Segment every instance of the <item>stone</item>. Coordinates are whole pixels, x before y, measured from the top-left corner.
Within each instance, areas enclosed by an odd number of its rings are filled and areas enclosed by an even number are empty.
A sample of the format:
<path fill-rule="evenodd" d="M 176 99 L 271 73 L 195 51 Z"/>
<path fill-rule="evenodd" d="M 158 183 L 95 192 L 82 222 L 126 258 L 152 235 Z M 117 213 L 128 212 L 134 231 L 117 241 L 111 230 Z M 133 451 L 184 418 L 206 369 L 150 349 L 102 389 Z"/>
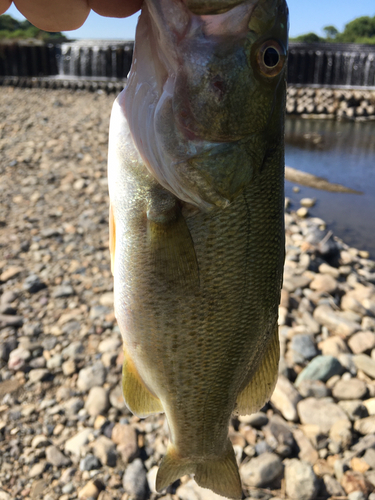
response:
<path fill-rule="evenodd" d="M 326 491 L 329 494 L 326 496 L 334 497 L 338 497 L 345 496 L 345 493 L 343 489 L 340 484 L 335 478 L 328 474 L 324 474 L 323 477 L 324 487 Z"/>
<path fill-rule="evenodd" d="M 357 369 L 361 370 L 367 375 L 373 379 L 375 379 L 375 360 L 374 360 L 365 354 L 360 354 L 353 356 L 354 365 L 358 368 Z"/>
<path fill-rule="evenodd" d="M 45 448 L 45 447 L 50 445 L 51 444 L 48 438 L 44 435 L 37 435 L 32 439 L 31 444 L 32 448 L 36 449 L 41 448 Z"/>
<path fill-rule="evenodd" d="M 100 490 L 97 485 L 95 481 L 89 481 L 84 487 L 79 490 L 78 494 L 78 498 L 81 500 L 86 500 L 97 499 L 99 496 Z"/>
<path fill-rule="evenodd" d="M 311 281 L 311 278 L 307 276 L 301 275 L 293 275 L 291 276 L 286 277 L 288 278 L 284 278 L 283 284 L 283 288 L 287 290 L 287 291 L 291 293 L 296 291 L 299 288 L 304 288 L 308 286 Z"/>
<path fill-rule="evenodd" d="M 334 357 L 338 357 L 341 353 L 348 353 L 350 352 L 345 341 L 341 337 L 337 336 L 329 337 L 323 341 L 319 342 L 318 347 L 321 351 L 323 356 L 329 355 Z"/>
<path fill-rule="evenodd" d="M 308 216 L 309 214 L 308 208 L 303 206 L 296 210 L 296 213 L 299 217 L 304 218 Z"/>
<path fill-rule="evenodd" d="M 318 453 L 315 449 L 310 440 L 305 435 L 301 429 L 294 429 L 293 434 L 294 438 L 297 444 L 299 449 L 298 454 L 298 458 L 303 461 L 310 463 L 313 466 L 319 457 Z"/>
<path fill-rule="evenodd" d="M 301 401 L 297 404 L 297 409 L 300 419 L 303 424 L 313 424 L 318 426 L 321 432 L 328 433 L 334 423 L 338 420 L 349 420 L 345 412 L 329 398 L 320 399 L 312 398 L 308 398 Z"/>
<path fill-rule="evenodd" d="M 103 465 L 107 465 L 111 467 L 116 467 L 117 456 L 115 448 L 115 444 L 110 439 L 105 436 L 99 436 L 93 444 L 93 450 L 96 457 L 100 460 Z"/>
<path fill-rule="evenodd" d="M 366 461 L 361 458 L 354 456 L 350 461 L 350 467 L 353 471 L 362 473 L 363 474 L 368 471 L 370 467 Z"/>
<path fill-rule="evenodd" d="M 318 306 L 314 311 L 313 316 L 315 320 L 319 322 L 322 326 L 326 326 L 331 333 L 334 334 L 340 335 L 345 338 L 349 337 L 357 331 L 361 329 L 360 323 L 355 322 L 347 319 L 339 312 L 334 311 L 328 304 L 324 304 Z"/>
<path fill-rule="evenodd" d="M 52 297 L 55 298 L 60 298 L 69 297 L 75 294 L 73 287 L 69 285 L 62 285 L 55 287 L 52 292 Z"/>
<path fill-rule="evenodd" d="M 0 280 L 1 282 L 5 282 L 19 275 L 23 270 L 23 268 L 18 266 L 11 266 L 0 274 Z"/>
<path fill-rule="evenodd" d="M 339 400 L 346 400 L 359 399 L 363 398 L 367 393 L 367 387 L 365 382 L 356 378 L 351 378 L 353 379 L 345 380 L 342 379 L 337 382 L 333 388 L 332 393 L 333 397 Z"/>
<path fill-rule="evenodd" d="M 78 376 L 77 383 L 77 388 L 84 393 L 95 386 L 102 386 L 106 379 L 106 370 L 101 362 L 96 362 L 91 366 L 81 369 Z"/>
<path fill-rule="evenodd" d="M 303 380 L 298 386 L 298 390 L 301 396 L 304 398 L 312 397 L 317 398 L 324 398 L 330 395 L 330 391 L 322 381 L 318 380 Z"/>
<path fill-rule="evenodd" d="M 46 380 L 50 374 L 49 370 L 48 370 L 44 368 L 40 368 L 38 369 L 34 369 L 29 372 L 29 382 L 31 383 L 35 383 Z"/>
<path fill-rule="evenodd" d="M 214 493 L 210 490 L 201 487 L 197 485 L 197 483 L 193 480 L 189 480 L 188 482 L 181 484 L 178 488 L 176 492 L 176 497 L 181 500 L 222 500 L 223 497 Z M 168 496 L 164 496 L 166 497 L 161 497 L 165 500 L 167 500 Z"/>
<path fill-rule="evenodd" d="M 363 460 L 367 463 L 370 468 L 375 470 L 375 450 L 372 448 L 368 448 L 363 456 Z"/>
<path fill-rule="evenodd" d="M 367 410 L 369 415 L 375 415 L 375 397 L 371 398 L 370 398 L 364 401 L 363 400 L 363 405 L 365 406 Z"/>
<path fill-rule="evenodd" d="M 287 496 L 292 500 L 312 500 L 317 497 L 319 489 L 319 483 L 311 464 L 295 459 L 291 459 L 286 462 L 285 473 L 285 487 Z"/>
<path fill-rule="evenodd" d="M 279 457 L 272 453 L 266 452 L 258 456 L 253 458 L 247 463 L 241 465 L 240 470 L 241 477 L 244 485 L 250 487 L 263 487 L 270 484 L 281 477 L 283 472 L 283 466 Z"/>
<path fill-rule="evenodd" d="M 294 335 L 292 339 L 290 344 L 290 348 L 294 351 L 300 354 L 305 359 L 310 359 L 317 355 L 317 350 L 315 346 L 314 339 L 312 335 Z"/>
<path fill-rule="evenodd" d="M 79 457 L 81 453 L 81 449 L 89 442 L 89 436 L 92 434 L 93 430 L 89 428 L 86 428 L 79 432 L 71 438 L 66 441 L 64 448 L 66 452 L 69 452 Z"/>
<path fill-rule="evenodd" d="M 309 208 L 311 208 L 315 205 L 316 201 L 314 198 L 302 198 L 300 201 L 301 206 Z"/>
<path fill-rule="evenodd" d="M 374 415 L 358 420 L 354 423 L 354 429 L 361 434 L 374 434 L 375 432 L 375 415 Z"/>
<path fill-rule="evenodd" d="M 260 429 L 268 423 L 268 418 L 266 414 L 262 412 L 257 412 L 250 415 L 242 415 L 238 417 L 239 421 L 246 424 L 250 425 L 256 429 Z"/>
<path fill-rule="evenodd" d="M 358 472 L 348 470 L 344 474 L 341 480 L 341 484 L 343 487 L 347 495 L 355 491 L 360 491 L 367 497 L 369 493 L 373 491 L 374 487 L 363 475 Z"/>
<path fill-rule="evenodd" d="M 35 478 L 42 475 L 45 470 L 47 465 L 46 461 L 42 461 L 33 465 L 30 469 L 28 474 L 30 478 Z"/>
<path fill-rule="evenodd" d="M 271 402 L 281 413 L 287 420 L 292 421 L 297 421 L 298 417 L 296 406 L 301 399 L 300 395 L 291 382 L 283 375 L 279 375 L 279 377 L 274 391 L 271 397 Z"/>
<path fill-rule="evenodd" d="M 79 411 L 83 408 L 84 404 L 81 398 L 75 397 L 73 397 L 66 401 L 63 406 L 64 409 L 66 414 L 70 417 L 77 415 Z"/>
<path fill-rule="evenodd" d="M 36 293 L 41 290 L 45 288 L 46 288 L 46 284 L 42 282 L 40 278 L 36 275 L 35 274 L 31 274 L 24 280 L 23 287 L 24 290 L 32 294 Z"/>
<path fill-rule="evenodd" d="M 103 353 L 110 352 L 114 352 L 118 351 L 121 347 L 122 343 L 121 339 L 117 336 L 115 337 L 110 337 L 101 341 L 98 347 L 98 352 Z"/>
<path fill-rule="evenodd" d="M 355 333 L 348 341 L 348 345 L 354 354 L 360 354 L 369 351 L 375 347 L 375 333 L 370 331 L 363 331 Z"/>
<path fill-rule="evenodd" d="M 364 495 L 364 493 L 360 491 L 354 491 L 347 496 L 347 500 L 367 500 L 367 495 Z"/>
<path fill-rule="evenodd" d="M 142 500 L 146 498 L 148 488 L 146 472 L 141 459 L 137 458 L 131 463 L 126 467 L 125 472 L 123 476 L 123 487 L 127 493 L 133 497 L 138 500 Z"/>
<path fill-rule="evenodd" d="M 100 469 L 102 465 L 99 459 L 95 456 L 89 453 L 85 457 L 80 460 L 80 463 L 79 467 L 81 471 L 88 471 Z"/>
<path fill-rule="evenodd" d="M 341 374 L 343 370 L 342 366 L 337 359 L 332 356 L 317 356 L 306 366 L 298 376 L 295 382 L 297 388 L 301 382 L 305 380 L 320 380 L 326 382 L 328 379 L 337 374 Z"/>
<path fill-rule="evenodd" d="M 336 291 L 337 287 L 337 280 L 330 274 L 317 274 L 310 284 L 311 289 L 321 293 L 325 293 L 332 294 Z"/>
<path fill-rule="evenodd" d="M 48 446 L 46 449 L 46 461 L 57 467 L 64 467 L 68 466 L 71 462 L 69 458 L 64 455 L 56 446 Z"/>
<path fill-rule="evenodd" d="M 69 359 L 63 363 L 62 364 L 62 370 L 64 375 L 68 377 L 74 374 L 75 373 L 77 368 L 74 360 L 73 359 Z"/>
<path fill-rule="evenodd" d="M 10 352 L 8 363 L 8 368 L 11 370 L 18 371 L 24 369 L 26 365 L 26 362 L 30 359 L 31 355 L 30 351 L 21 347 L 20 347 L 16 349 L 15 349 Z"/>
<path fill-rule="evenodd" d="M 100 414 L 105 414 L 109 407 L 110 406 L 109 401 L 107 390 L 102 387 L 95 386 L 90 389 L 89 394 L 85 403 L 85 407 L 87 411 L 90 416 L 96 416 Z"/>
<path fill-rule="evenodd" d="M 121 411 L 123 411 L 127 410 L 124 400 L 124 398 L 121 384 L 118 384 L 115 388 L 110 391 L 109 399 L 111 406 Z"/>
<path fill-rule="evenodd" d="M 113 427 L 111 439 L 114 443 L 118 445 L 117 450 L 121 455 L 123 462 L 126 463 L 131 461 L 137 456 L 138 452 L 138 445 L 137 436 L 135 430 L 132 426 L 125 424 L 118 423 Z"/>
<path fill-rule="evenodd" d="M 344 420 L 336 420 L 333 424 L 329 432 L 329 436 L 332 441 L 339 443 L 342 448 L 345 449 L 349 448 L 351 444 L 353 439 L 351 422 L 346 419 Z"/>
<path fill-rule="evenodd" d="M 353 400 L 344 401 L 339 401 L 338 404 L 345 412 L 348 416 L 351 421 L 355 421 L 368 416 L 369 414 L 364 402 L 355 399 Z"/>

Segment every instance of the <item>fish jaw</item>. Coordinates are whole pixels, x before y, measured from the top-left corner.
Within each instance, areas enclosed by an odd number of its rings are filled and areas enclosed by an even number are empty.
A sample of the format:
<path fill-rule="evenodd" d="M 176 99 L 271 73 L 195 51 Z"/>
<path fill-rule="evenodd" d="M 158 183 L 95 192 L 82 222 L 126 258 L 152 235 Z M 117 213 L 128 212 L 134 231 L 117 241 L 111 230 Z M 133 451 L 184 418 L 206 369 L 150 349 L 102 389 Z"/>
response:
<path fill-rule="evenodd" d="M 226 207 L 251 179 L 251 172 L 237 190 L 230 188 L 218 190 L 214 179 L 208 178 L 203 171 L 190 166 L 203 157 L 217 163 L 217 156 L 222 157 L 223 144 L 231 143 L 239 151 L 245 142 L 251 151 L 247 162 L 251 171 L 260 168 L 268 146 L 263 134 L 269 134 L 269 123 L 275 104 L 275 94 L 282 94 L 286 68 L 288 16 L 285 0 L 247 0 L 220 14 L 195 15 L 182 0 L 146 0 L 138 23 L 134 57 L 124 100 L 124 113 L 129 123 L 134 142 L 150 172 L 160 184 L 180 199 L 204 210 Z M 279 45 L 282 68 L 275 77 L 261 75 L 257 66 L 257 55 L 267 38 L 275 39 Z M 216 2 L 223 8 L 231 2 Z M 231 175 L 227 176 L 226 184 L 231 184 Z M 266 38 L 263 31 L 271 33 Z"/>

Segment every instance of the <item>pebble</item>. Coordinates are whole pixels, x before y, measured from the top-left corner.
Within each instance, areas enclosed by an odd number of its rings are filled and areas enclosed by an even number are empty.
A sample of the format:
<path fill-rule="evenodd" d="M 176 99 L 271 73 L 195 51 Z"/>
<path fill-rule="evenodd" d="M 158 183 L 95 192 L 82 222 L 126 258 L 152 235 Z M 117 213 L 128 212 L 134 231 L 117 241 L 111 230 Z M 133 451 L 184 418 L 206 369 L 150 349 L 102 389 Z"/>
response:
<path fill-rule="evenodd" d="M 329 398 L 320 399 L 312 398 L 310 397 L 302 400 L 297 405 L 297 409 L 300 419 L 303 424 L 313 424 L 319 427 L 322 433 L 328 433 L 334 423 L 338 420 L 349 420 L 345 412 Z"/>
<path fill-rule="evenodd" d="M 85 407 L 87 411 L 90 416 L 96 416 L 100 414 L 105 414 L 109 407 L 109 401 L 108 394 L 107 390 L 102 387 L 95 386 L 90 389 L 87 399 L 85 403 Z"/>
<path fill-rule="evenodd" d="M 325 382 L 335 375 L 340 375 L 343 371 L 342 366 L 338 360 L 332 356 L 320 356 L 315 357 L 302 371 L 298 376 L 295 383 L 296 387 L 305 380 L 320 380 Z"/>
<path fill-rule="evenodd" d="M 7 485 L 6 500 L 17 497 L 48 500 L 79 498 L 110 500 L 153 497 L 158 463 L 166 453 L 168 429 L 163 414 L 141 420 L 130 414 L 124 403 L 121 385 L 122 339 L 113 314 L 113 285 L 108 254 L 108 201 L 106 169 L 108 119 L 114 96 L 103 93 L 67 90 L 25 89 L 0 86 L 0 112 L 8 118 L 4 122 L 2 153 L 6 165 L 14 164 L 0 180 L 7 238 L 0 242 L 6 260 L 0 260 L 0 484 Z M 281 374 L 270 402 L 258 414 L 233 418 L 230 433 L 241 471 L 254 461 L 264 462 L 262 467 L 254 467 L 255 474 L 265 470 L 265 487 L 244 486 L 244 498 L 275 499 L 285 496 L 283 470 L 292 460 L 309 465 L 320 482 L 319 498 L 348 496 L 350 500 L 374 499 L 375 455 L 375 263 L 364 253 L 327 234 L 324 221 L 309 216 L 299 217 L 293 210 L 296 200 L 286 210 L 286 262 L 280 308 Z M 212 491 L 199 487 L 193 479 L 184 478 L 161 495 L 167 500 L 220 500 Z M 267 474 L 267 458 L 270 454 L 277 467 Z M 299 490 L 309 497 L 315 488 Z M 310 467 L 308 477 L 311 485 L 315 480 Z M 285 469 L 287 492 L 292 488 Z M 17 159 L 30 158 L 26 164 Z"/>
<path fill-rule="evenodd" d="M 283 472 L 283 466 L 281 460 L 276 454 L 265 452 L 260 455 L 260 456 L 252 458 L 248 463 L 242 465 L 240 469 L 241 477 L 243 482 L 246 486 L 263 487 L 270 484 L 276 479 L 280 478 Z"/>
<path fill-rule="evenodd" d="M 142 500 L 146 498 L 148 486 L 147 481 L 146 471 L 144 467 L 141 459 L 137 458 L 131 463 L 127 465 L 123 478 L 123 486 L 126 492 L 133 497 L 138 500 Z"/>
<path fill-rule="evenodd" d="M 316 498 L 318 494 L 319 488 L 318 480 L 311 465 L 311 464 L 296 459 L 292 459 L 287 461 L 285 469 L 285 486 L 286 492 L 289 498 L 294 500 L 312 500 Z"/>

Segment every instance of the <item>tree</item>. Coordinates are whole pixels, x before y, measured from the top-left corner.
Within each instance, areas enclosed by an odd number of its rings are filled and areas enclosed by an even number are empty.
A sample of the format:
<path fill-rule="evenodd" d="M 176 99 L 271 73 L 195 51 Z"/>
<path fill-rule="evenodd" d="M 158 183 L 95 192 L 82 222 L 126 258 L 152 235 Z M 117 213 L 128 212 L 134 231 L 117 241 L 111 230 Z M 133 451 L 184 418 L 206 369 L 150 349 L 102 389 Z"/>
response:
<path fill-rule="evenodd" d="M 43 41 L 60 42 L 68 39 L 61 33 L 46 32 L 35 27 L 28 20 L 22 21 L 18 21 L 7 14 L 0 15 L 0 39 L 13 39 L 13 40 L 29 38 L 36 38 Z"/>
<path fill-rule="evenodd" d="M 324 33 L 325 31 L 326 37 L 329 40 L 335 39 L 339 33 L 339 31 L 332 25 L 330 25 L 323 28 Z"/>
<path fill-rule="evenodd" d="M 340 36 L 340 41 L 344 42 L 355 43 L 360 39 L 365 38 L 375 38 L 375 17 L 364 16 L 356 19 L 348 23 L 345 27 L 343 32 Z"/>
<path fill-rule="evenodd" d="M 312 43 L 325 41 L 325 40 L 314 33 L 312 32 L 305 34 L 291 39 L 291 41 L 295 42 Z"/>

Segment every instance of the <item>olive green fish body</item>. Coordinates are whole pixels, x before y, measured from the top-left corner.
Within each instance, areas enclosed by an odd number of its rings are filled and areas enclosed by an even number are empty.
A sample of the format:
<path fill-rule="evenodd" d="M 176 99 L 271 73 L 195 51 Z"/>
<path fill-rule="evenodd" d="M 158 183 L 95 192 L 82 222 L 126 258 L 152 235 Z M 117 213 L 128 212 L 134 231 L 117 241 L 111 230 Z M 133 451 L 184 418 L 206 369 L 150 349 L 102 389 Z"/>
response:
<path fill-rule="evenodd" d="M 270 398 L 277 376 L 278 352 L 277 319 L 284 258 L 283 189 L 284 158 L 283 123 L 285 96 L 284 68 L 270 81 L 256 81 L 252 67 L 249 76 L 244 69 L 245 88 L 239 93 L 237 83 L 223 73 L 215 81 L 233 90 L 255 116 L 239 115 L 238 131 L 226 125 L 233 119 L 231 112 L 223 121 L 217 102 L 207 105 L 216 125 L 206 133 L 208 125 L 193 112 L 183 124 L 172 122 L 183 100 L 180 95 L 178 77 L 174 79 L 175 98 L 160 104 L 161 96 L 154 107 L 157 128 L 149 138 L 135 118 L 134 100 L 148 113 L 154 100 L 141 102 L 136 92 L 143 92 L 141 84 L 132 86 L 118 97 L 114 105 L 111 121 L 109 164 L 110 213 L 112 269 L 114 276 L 115 312 L 123 336 L 125 357 L 123 380 L 125 402 L 134 413 L 143 417 L 159 411 L 165 411 L 170 430 L 170 443 L 167 454 L 160 466 L 156 486 L 160 490 L 186 473 L 193 473 L 198 484 L 225 496 L 241 498 L 241 486 L 233 450 L 228 438 L 228 426 L 232 413 L 246 414 L 258 409 Z M 247 38 L 243 35 L 243 48 L 230 40 L 239 59 L 253 49 Z M 286 16 L 284 2 L 273 1 L 276 18 L 278 8 Z M 204 81 L 201 92 L 188 94 L 191 100 L 205 94 Z M 159 139 L 165 143 L 160 153 L 154 145 Z M 248 101 L 248 94 L 259 100 L 252 106 Z M 190 76 L 183 86 L 191 93 Z M 247 12 L 257 14 L 254 1 Z M 152 120 L 145 118 L 146 127 L 152 127 Z M 155 7 L 150 0 L 149 6 L 151 14 Z"/>

